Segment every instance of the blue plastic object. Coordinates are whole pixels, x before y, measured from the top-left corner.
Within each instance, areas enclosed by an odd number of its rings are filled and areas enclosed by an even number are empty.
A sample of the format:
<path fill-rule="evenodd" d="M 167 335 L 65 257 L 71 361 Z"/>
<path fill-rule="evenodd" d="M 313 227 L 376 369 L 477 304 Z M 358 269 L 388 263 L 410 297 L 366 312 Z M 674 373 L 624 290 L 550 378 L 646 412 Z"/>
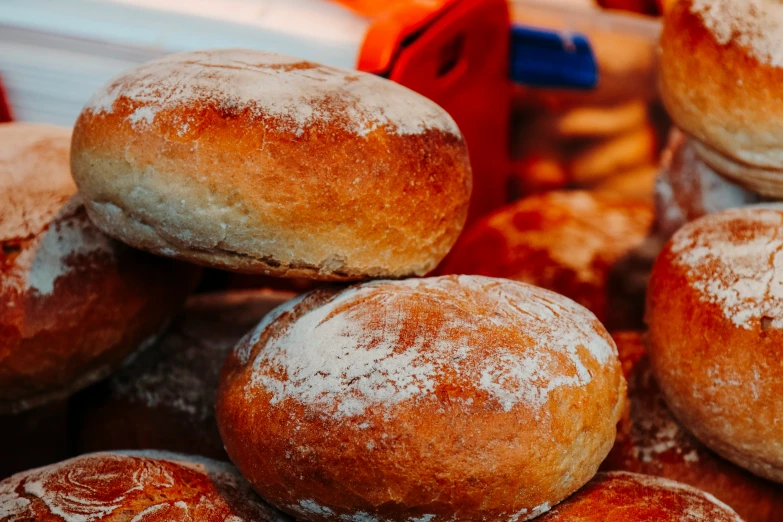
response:
<path fill-rule="evenodd" d="M 510 63 L 510 76 L 513 82 L 535 87 L 583 89 L 592 89 L 597 85 L 599 77 L 597 62 L 589 42 L 584 35 L 552 31 L 529 27 L 514 25 L 511 30 Z"/>

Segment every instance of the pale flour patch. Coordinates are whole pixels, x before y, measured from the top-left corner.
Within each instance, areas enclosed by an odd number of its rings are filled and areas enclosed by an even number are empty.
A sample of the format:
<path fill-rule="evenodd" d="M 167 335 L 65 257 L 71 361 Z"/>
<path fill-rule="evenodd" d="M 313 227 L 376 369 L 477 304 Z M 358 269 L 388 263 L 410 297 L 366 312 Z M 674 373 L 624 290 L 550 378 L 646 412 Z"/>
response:
<path fill-rule="evenodd" d="M 115 255 L 111 240 L 91 225 L 86 217 L 77 215 L 56 220 L 38 237 L 30 244 L 22 249 L 2 283 L 3 288 L 12 288 L 20 292 L 33 290 L 42 295 L 52 294 L 56 280 L 70 271 L 72 267 L 68 260 L 73 261 L 72 256 L 84 256 L 94 254 Z"/>
<path fill-rule="evenodd" d="M 10 517 L 23 514 L 26 509 L 30 505 L 30 501 L 26 498 L 22 498 L 12 491 L 4 491 L 0 488 L 0 515 Z"/>
<path fill-rule="evenodd" d="M 312 499 L 306 499 L 299 502 L 298 506 L 292 506 L 291 509 L 304 515 L 306 515 L 333 516 L 334 512 L 329 508 L 318 504 Z"/>
<path fill-rule="evenodd" d="M 690 11 L 699 16 L 721 45 L 726 45 L 732 40 L 750 51 L 751 55 L 762 63 L 778 67 L 783 67 L 783 3 L 779 0 L 693 0 Z"/>
<path fill-rule="evenodd" d="M 783 328 L 783 235 L 779 234 L 783 226 L 783 212 L 764 208 L 748 207 L 713 214 L 683 227 L 672 237 L 671 250 L 674 256 L 674 263 L 684 267 L 691 280 L 691 284 L 698 292 L 703 301 L 719 306 L 724 316 L 739 328 L 750 329 L 764 318 L 772 328 Z"/>
<path fill-rule="evenodd" d="M 397 134 L 419 134 L 432 128 L 459 136 L 459 130 L 448 114 L 430 100 L 393 82 L 370 74 L 314 64 L 296 58 L 268 52 L 236 49 L 191 52 L 171 55 L 142 65 L 111 80 L 88 101 L 86 109 L 96 114 L 111 113 L 117 100 L 123 98 L 142 105 L 144 113 L 134 112 L 129 119 L 133 123 L 140 121 L 151 122 L 160 111 L 184 105 L 211 104 L 223 109 L 249 110 L 258 115 L 277 118 L 286 130 L 301 135 L 308 126 L 320 123 L 331 123 L 361 137 L 380 127 Z"/>
<path fill-rule="evenodd" d="M 541 411 L 552 391 L 563 386 L 584 386 L 592 380 L 587 364 L 607 365 L 617 349 L 596 331 L 596 318 L 584 308 L 557 294 L 519 282 L 475 276 L 449 276 L 437 278 L 376 282 L 351 287 L 273 333 L 252 361 L 251 386 L 271 392 L 273 404 L 292 398 L 336 418 L 355 417 L 376 406 L 386 409 L 402 402 L 431 396 L 445 375 L 456 372 L 467 385 L 483 391 L 506 412 L 518 406 Z M 504 341 L 503 331 L 529 335 L 529 347 L 513 346 Z M 259 340 L 262 332 L 275 325 L 274 317 L 252 335 Z M 422 329 L 417 312 L 425 310 L 429 323 Z M 487 339 L 486 330 L 497 331 L 499 335 Z M 476 310 L 491 310 L 482 315 Z M 483 357 L 489 348 L 491 357 Z"/>
<path fill-rule="evenodd" d="M 147 124 L 151 124 L 154 120 L 155 115 L 155 111 L 151 108 L 147 106 L 143 106 L 136 109 L 128 118 L 128 119 L 134 127 L 139 123 L 143 122 Z"/>

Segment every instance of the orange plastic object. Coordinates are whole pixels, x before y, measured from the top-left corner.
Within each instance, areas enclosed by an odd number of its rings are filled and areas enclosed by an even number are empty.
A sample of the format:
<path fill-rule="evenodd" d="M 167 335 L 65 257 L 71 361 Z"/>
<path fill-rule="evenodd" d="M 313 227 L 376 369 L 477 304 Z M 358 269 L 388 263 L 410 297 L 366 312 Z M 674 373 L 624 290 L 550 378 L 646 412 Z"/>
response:
<path fill-rule="evenodd" d="M 419 31 L 427 24 L 442 13 L 447 6 L 460 0 L 392 0 L 384 2 L 369 0 L 340 0 L 338 2 L 361 16 L 371 19 L 372 23 L 367 31 L 357 65 L 357 69 L 382 75 L 386 75 L 396 55 L 404 45 L 407 38 Z"/>
<path fill-rule="evenodd" d="M 460 127 L 469 148 L 474 176 L 474 184 L 469 223 L 506 203 L 506 185 L 510 169 L 509 150 L 509 118 L 512 87 L 508 77 L 508 63 L 510 19 L 506 0 L 462 0 L 373 2 L 376 6 L 381 3 L 384 8 L 372 6 L 373 1 L 346 0 L 339 2 L 360 14 L 373 19 L 358 60 L 357 69 L 385 76 L 430 98 L 450 113 Z"/>

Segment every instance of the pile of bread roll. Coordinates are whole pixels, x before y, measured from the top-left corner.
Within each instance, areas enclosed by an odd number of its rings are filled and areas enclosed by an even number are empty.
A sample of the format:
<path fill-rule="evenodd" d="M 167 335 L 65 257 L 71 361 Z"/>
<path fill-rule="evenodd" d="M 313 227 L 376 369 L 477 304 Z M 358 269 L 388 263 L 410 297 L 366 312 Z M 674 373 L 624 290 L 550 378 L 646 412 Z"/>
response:
<path fill-rule="evenodd" d="M 783 42 L 766 38 L 783 26 L 783 8 L 774 0 L 704 2 L 680 0 L 667 15 L 662 60 L 664 99 L 679 127 L 660 175 L 658 202 L 599 191 L 559 191 L 527 197 L 479 221 L 462 233 L 473 185 L 466 146 L 453 120 L 433 102 L 385 79 L 261 51 L 215 50 L 174 55 L 144 64 L 113 79 L 92 97 L 71 130 L 19 123 L 0 125 L 0 442 L 19 472 L 0 481 L 0 521 L 324 521 L 372 522 L 505 521 L 775 521 L 783 518 L 783 417 L 782 257 L 783 206 L 746 204 L 776 198 L 774 110 L 745 118 L 774 92 Z M 202 268 L 311 281 L 315 289 L 305 294 L 252 290 L 193 294 Z M 712 98 L 725 77 L 676 75 L 719 56 L 733 66 L 732 83 L 771 82 L 743 97 Z M 62 456 L 40 450 L 41 429 L 67 433 Z M 14 454 L 33 454 L 22 472 Z"/>

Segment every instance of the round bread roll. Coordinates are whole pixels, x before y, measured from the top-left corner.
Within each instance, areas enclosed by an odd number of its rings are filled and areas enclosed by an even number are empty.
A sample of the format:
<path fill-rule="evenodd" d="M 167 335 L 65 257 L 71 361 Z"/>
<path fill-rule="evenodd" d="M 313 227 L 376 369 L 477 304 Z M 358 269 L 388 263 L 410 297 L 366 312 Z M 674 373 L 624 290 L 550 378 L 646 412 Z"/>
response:
<path fill-rule="evenodd" d="M 710 493 L 733 508 L 747 522 L 779 522 L 783 507 L 783 486 L 760 478 L 716 455 L 683 428 L 671 413 L 652 373 L 640 334 L 636 332 L 613 333 L 628 384 L 628 407 L 622 421 L 618 425 L 617 442 L 601 467 L 603 471 L 626 471 L 663 477 L 687 484 Z"/>
<path fill-rule="evenodd" d="M 169 522 L 180 521 L 221 522 L 289 522 L 290 518 L 269 506 L 256 496 L 232 465 L 203 458 L 164 452 L 123 452 L 85 454 L 69 460 L 14 475 L 0 482 L 0 521 L 34 520 L 40 522 L 80 521 L 125 522 Z"/>
<path fill-rule="evenodd" d="M 275 309 L 229 356 L 223 369 L 216 407 L 219 427 L 230 458 L 266 500 L 302 520 L 528 520 L 542 513 L 590 480 L 610 449 L 624 401 L 625 385 L 613 342 L 592 313 L 558 294 L 522 283 L 484 277 L 450 276 L 437 278 L 361 284 L 342 291 L 315 291 Z"/>
<path fill-rule="evenodd" d="M 62 398 L 106 375 L 131 353 L 150 344 L 180 307 L 197 282 L 198 270 L 133 250 L 106 237 L 89 222 L 68 170 L 69 129 L 41 125 L 12 123 L 0 125 L 0 284 L 0 413 L 20 411 Z"/>
<path fill-rule="evenodd" d="M 589 309 L 611 330 L 641 325 L 644 305 L 644 286 L 647 276 L 631 270 L 616 273 L 615 267 L 644 242 L 653 221 L 652 207 L 649 203 L 623 200 L 612 195 L 578 191 L 566 192 L 552 192 L 526 198 L 499 210 L 471 227 L 457 245 L 441 268 L 442 273 L 483 275 L 518 280 L 555 291 L 572 299 Z"/>
<path fill-rule="evenodd" d="M 78 453 L 106 450 L 119 447 L 130 449 L 158 449 L 199 455 L 224 460 L 228 460 L 215 421 L 214 407 L 221 366 L 227 355 L 247 331 L 251 330 L 272 308 L 291 298 L 293 294 L 260 290 L 198 295 L 189 299 L 183 312 L 164 336 L 153 348 L 140 355 L 108 379 L 76 395 L 71 401 L 71 439 Z"/>
<path fill-rule="evenodd" d="M 670 134 L 668 146 L 662 154 L 661 165 L 655 185 L 656 220 L 656 232 L 667 240 L 684 224 L 705 215 L 727 209 L 741 207 L 761 201 L 761 195 L 747 190 L 717 174 L 699 158 L 692 145 L 692 140 L 686 137 L 681 131 L 674 129 Z"/>
<path fill-rule="evenodd" d="M 607 522 L 611 521 L 636 522 L 744 522 L 741 518 L 730 508 L 709 494 L 695 488 L 670 480 L 633 473 L 619 472 L 600 473 L 576 494 L 555 508 L 549 513 L 536 520 L 542 522 Z"/>
<path fill-rule="evenodd" d="M 397 84 L 374 75 L 324 66 L 287 56 L 251 50 L 216 50 L 172 55 L 142 65 L 110 81 L 91 98 L 76 122 L 72 148 L 72 171 L 92 221 L 106 233 L 136 247 L 165 256 L 232 271 L 329 280 L 349 280 L 426 274 L 440 262 L 457 238 L 466 219 L 472 180 L 466 145 L 454 121 L 437 104 Z"/>
<path fill-rule="evenodd" d="M 676 124 L 694 139 L 693 146 L 697 154 L 714 170 L 753 191 L 769 197 L 783 198 L 783 108 L 779 102 L 783 83 L 783 4 L 778 0 L 679 0 L 667 13 L 661 40 L 660 82 L 662 99 Z"/>
<path fill-rule="evenodd" d="M 705 444 L 726 458 L 763 477 L 783 482 L 783 424 L 777 421 L 783 417 L 783 326 L 782 259 L 783 240 L 778 237 L 783 224 L 783 206 L 778 209 L 749 207 L 711 214 L 684 226 L 673 236 L 656 261 L 650 281 L 647 316 L 650 330 L 650 357 L 654 371 L 668 404 L 679 420 Z"/>

